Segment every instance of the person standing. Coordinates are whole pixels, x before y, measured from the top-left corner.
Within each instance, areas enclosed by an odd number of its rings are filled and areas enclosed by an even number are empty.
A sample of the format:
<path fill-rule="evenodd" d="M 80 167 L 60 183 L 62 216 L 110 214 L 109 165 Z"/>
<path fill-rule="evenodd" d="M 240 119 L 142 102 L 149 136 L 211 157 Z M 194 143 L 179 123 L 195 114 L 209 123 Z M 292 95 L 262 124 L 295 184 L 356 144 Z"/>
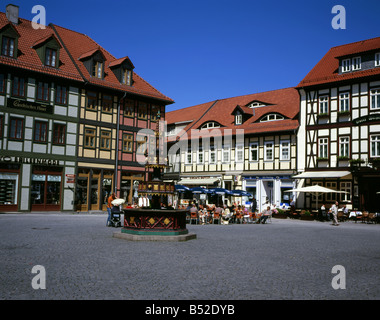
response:
<path fill-rule="evenodd" d="M 109 226 L 110 225 L 111 215 L 111 211 L 113 206 L 112 203 L 113 200 L 116 199 L 116 196 L 114 192 L 108 197 L 107 204 L 107 208 L 108 216 L 106 224 L 106 226 Z"/>
<path fill-rule="evenodd" d="M 338 211 L 338 201 L 336 201 L 334 205 L 333 205 L 331 209 L 332 209 L 333 221 L 333 225 L 338 226 L 339 224 L 337 219 Z"/>

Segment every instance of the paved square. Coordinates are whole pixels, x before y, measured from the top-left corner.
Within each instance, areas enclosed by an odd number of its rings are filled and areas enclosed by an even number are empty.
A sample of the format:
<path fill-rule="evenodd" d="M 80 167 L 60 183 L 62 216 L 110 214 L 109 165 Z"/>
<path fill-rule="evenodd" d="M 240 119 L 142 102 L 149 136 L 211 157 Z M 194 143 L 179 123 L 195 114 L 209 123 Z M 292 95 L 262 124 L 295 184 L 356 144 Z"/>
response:
<path fill-rule="evenodd" d="M 302 299 L 320 300 L 327 299 L 380 299 L 380 274 L 379 270 L 380 256 L 380 225 L 346 222 L 337 227 L 322 222 L 273 219 L 272 224 L 262 225 L 188 225 L 189 231 L 197 234 L 197 239 L 185 242 L 135 242 L 114 238 L 113 233 L 117 229 L 105 227 L 106 214 L 1 214 L 0 219 L 0 299 L 168 299 L 198 300 Z M 36 265 L 43 265 L 46 271 L 46 289 L 33 289 L 31 283 L 34 276 L 31 269 Z M 331 271 L 335 265 L 344 266 L 346 273 L 346 289 L 333 290 L 332 281 L 336 274 Z"/>

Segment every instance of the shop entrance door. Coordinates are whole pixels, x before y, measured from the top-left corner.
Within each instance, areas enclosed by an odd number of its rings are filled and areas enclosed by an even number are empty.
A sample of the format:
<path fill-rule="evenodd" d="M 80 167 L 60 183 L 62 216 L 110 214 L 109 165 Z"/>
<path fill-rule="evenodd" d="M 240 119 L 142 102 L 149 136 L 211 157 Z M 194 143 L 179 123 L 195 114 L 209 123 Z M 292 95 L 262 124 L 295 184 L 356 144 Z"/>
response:
<path fill-rule="evenodd" d="M 31 211 L 59 211 L 61 208 L 62 178 L 62 173 L 47 171 L 39 171 L 35 170 L 37 171 L 33 171 L 32 177 L 31 190 Z"/>

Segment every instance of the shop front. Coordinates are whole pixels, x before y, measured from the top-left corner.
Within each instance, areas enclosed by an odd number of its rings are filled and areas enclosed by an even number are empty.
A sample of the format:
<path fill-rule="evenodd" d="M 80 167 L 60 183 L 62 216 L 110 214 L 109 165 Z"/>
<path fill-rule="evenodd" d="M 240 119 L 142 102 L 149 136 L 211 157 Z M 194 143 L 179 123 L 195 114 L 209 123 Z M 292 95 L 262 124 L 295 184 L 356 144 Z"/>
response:
<path fill-rule="evenodd" d="M 7 164 L 1 163 L 0 166 L 0 212 L 13 212 L 18 210 L 18 193 L 19 185 L 20 165 L 16 164 Z"/>
<path fill-rule="evenodd" d="M 100 210 L 105 211 L 107 207 L 107 200 L 114 189 L 114 171 L 112 170 L 92 168 L 79 168 L 76 181 L 76 211 L 96 211 Z"/>
<path fill-rule="evenodd" d="M 251 176 L 244 176 L 243 189 L 252 194 L 257 202 L 257 209 L 262 210 L 265 206 L 269 204 L 279 206 L 284 203 L 289 203 L 290 201 L 289 193 L 284 192 L 294 187 L 294 181 L 290 175 L 284 175 L 280 176 L 276 175 L 260 176 L 259 175 L 255 176 Z"/>
<path fill-rule="evenodd" d="M 30 201 L 31 199 L 31 211 L 57 211 L 61 210 L 62 192 L 62 167 L 55 167 L 33 166 L 31 178 Z"/>

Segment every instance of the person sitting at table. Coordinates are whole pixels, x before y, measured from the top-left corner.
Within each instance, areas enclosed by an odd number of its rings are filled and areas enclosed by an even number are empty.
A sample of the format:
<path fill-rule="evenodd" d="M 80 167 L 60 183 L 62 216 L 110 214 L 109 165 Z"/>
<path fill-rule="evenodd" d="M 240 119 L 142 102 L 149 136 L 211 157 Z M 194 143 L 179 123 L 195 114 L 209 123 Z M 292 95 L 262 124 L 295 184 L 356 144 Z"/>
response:
<path fill-rule="evenodd" d="M 259 219 L 257 223 L 260 223 L 265 224 L 265 223 L 268 218 L 272 213 L 271 208 L 270 210 L 270 206 L 267 206 L 267 208 L 263 210 L 263 211 L 260 218 Z"/>
<path fill-rule="evenodd" d="M 236 220 L 236 223 L 242 223 L 243 214 L 242 209 L 240 205 L 239 204 L 236 210 L 236 214 L 235 216 Z"/>
<path fill-rule="evenodd" d="M 222 223 L 224 224 L 228 224 L 231 218 L 231 214 L 232 215 L 229 208 L 225 205 L 224 204 L 224 209 L 222 215 Z"/>

